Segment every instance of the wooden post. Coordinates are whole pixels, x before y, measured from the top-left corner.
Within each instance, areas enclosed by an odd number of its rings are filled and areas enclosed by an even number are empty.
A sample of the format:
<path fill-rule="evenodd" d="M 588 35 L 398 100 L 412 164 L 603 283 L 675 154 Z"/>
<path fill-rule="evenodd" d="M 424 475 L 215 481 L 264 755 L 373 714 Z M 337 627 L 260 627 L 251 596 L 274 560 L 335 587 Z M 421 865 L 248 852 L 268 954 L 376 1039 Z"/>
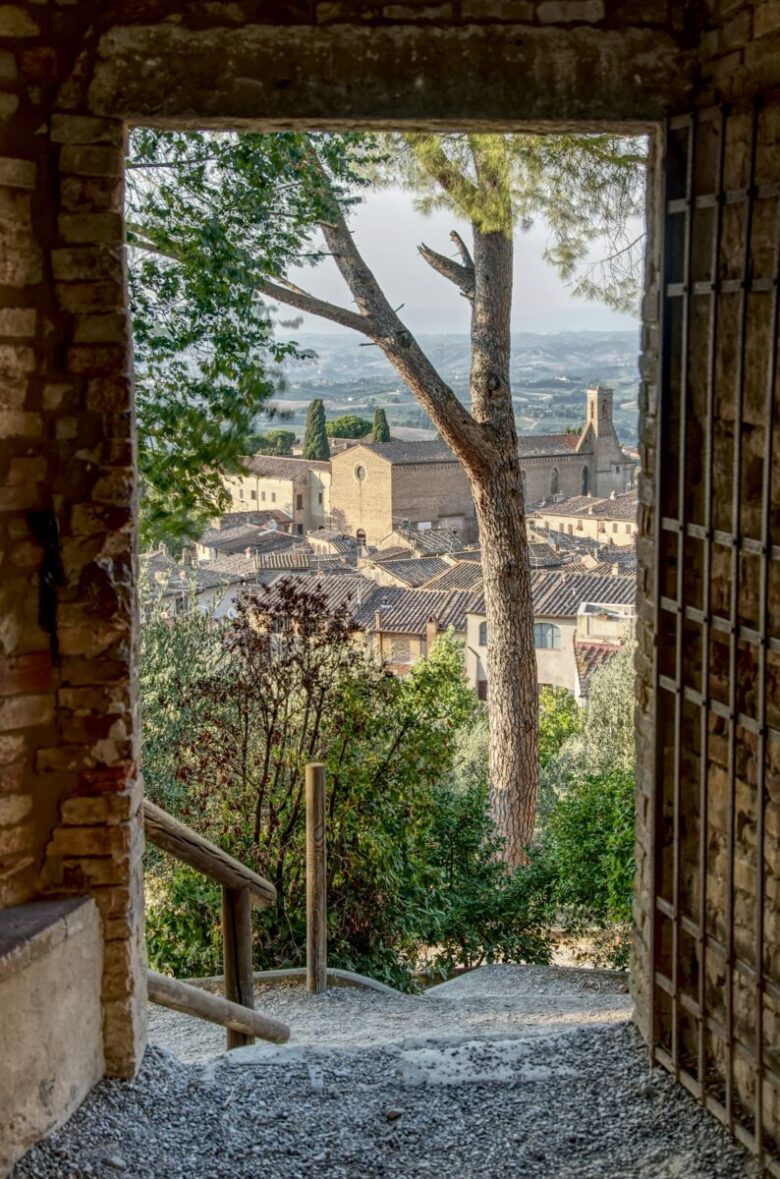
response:
<path fill-rule="evenodd" d="M 327 986 L 327 882 L 325 813 L 325 766 L 320 763 L 312 763 L 306 766 L 306 858 L 307 880 L 307 990 L 315 995 L 325 993 Z"/>
<path fill-rule="evenodd" d="M 248 888 L 236 889 L 223 885 L 222 896 L 222 911 L 225 999 L 250 1009 L 254 1009 L 251 916 L 251 900 Z M 227 1049 L 254 1043 L 254 1037 L 229 1027 L 227 1031 Z"/>

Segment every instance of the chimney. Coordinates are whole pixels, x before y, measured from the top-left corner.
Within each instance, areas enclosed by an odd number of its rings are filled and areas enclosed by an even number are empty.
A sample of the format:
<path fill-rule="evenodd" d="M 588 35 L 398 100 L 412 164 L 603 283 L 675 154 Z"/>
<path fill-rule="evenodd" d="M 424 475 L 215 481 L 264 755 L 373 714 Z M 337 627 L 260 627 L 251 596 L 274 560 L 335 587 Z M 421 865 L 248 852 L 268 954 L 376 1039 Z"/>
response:
<path fill-rule="evenodd" d="M 434 641 L 437 637 L 439 633 L 439 627 L 438 620 L 432 615 L 426 623 L 425 632 L 426 649 L 429 654 Z"/>
<path fill-rule="evenodd" d="M 380 609 L 375 609 L 375 619 L 374 624 L 376 632 L 381 632 L 382 628 L 382 617 Z"/>

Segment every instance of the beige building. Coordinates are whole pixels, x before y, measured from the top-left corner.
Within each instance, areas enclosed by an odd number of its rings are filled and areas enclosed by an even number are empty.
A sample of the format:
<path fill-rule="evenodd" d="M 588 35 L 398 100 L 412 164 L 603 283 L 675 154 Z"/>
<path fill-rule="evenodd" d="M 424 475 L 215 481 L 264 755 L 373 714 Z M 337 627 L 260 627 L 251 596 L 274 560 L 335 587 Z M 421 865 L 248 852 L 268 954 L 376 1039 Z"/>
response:
<path fill-rule="evenodd" d="M 568 574 L 564 571 L 534 570 L 532 574 L 532 590 L 534 610 L 534 640 L 536 651 L 539 687 L 566 688 L 581 700 L 584 696 L 578 672 L 577 645 L 580 641 L 613 645 L 615 651 L 634 630 L 636 583 L 634 576 L 594 574 Z M 488 689 L 487 657 L 489 637 L 483 598 L 476 598 L 468 614 L 466 632 L 466 677 L 481 699 L 487 699 Z"/>
<path fill-rule="evenodd" d="M 246 468 L 246 474 L 229 476 L 225 481 L 231 497 L 231 510 L 236 511 L 279 509 L 289 514 L 293 520 L 293 531 L 299 535 L 328 523 L 330 507 L 330 463 L 326 461 L 305 460 L 300 458 L 253 455 L 243 460 Z"/>
<path fill-rule="evenodd" d="M 636 490 L 622 494 L 612 493 L 608 498 L 595 498 L 591 496 L 574 496 L 551 501 L 538 507 L 530 512 L 529 520 L 532 525 L 537 522 L 544 529 L 581 539 L 593 540 L 603 545 L 624 546 L 634 547 L 638 528 L 638 496 Z"/>
<path fill-rule="evenodd" d="M 462 545 L 476 538 L 476 519 L 469 481 L 460 463 L 445 443 L 391 441 L 384 443 L 362 443 L 334 456 L 331 461 L 331 509 L 333 526 L 354 535 L 368 544 L 377 544 L 397 528 L 430 529 L 445 529 L 455 534 Z"/>

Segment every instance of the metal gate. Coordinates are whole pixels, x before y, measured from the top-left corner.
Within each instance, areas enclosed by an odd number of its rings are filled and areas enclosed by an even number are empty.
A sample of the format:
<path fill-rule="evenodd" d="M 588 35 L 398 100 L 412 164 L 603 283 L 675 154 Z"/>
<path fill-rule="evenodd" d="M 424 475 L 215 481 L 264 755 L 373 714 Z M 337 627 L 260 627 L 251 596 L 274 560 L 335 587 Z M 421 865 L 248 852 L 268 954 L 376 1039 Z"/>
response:
<path fill-rule="evenodd" d="M 772 1175 L 780 1176 L 780 726 L 780 456 L 778 342 L 780 243 L 780 103 L 775 95 L 744 108 L 715 108 L 670 121 L 667 130 L 664 254 L 662 282 L 662 356 L 656 472 L 656 637 L 652 951 L 652 1043 L 654 1056 L 759 1157 Z"/>

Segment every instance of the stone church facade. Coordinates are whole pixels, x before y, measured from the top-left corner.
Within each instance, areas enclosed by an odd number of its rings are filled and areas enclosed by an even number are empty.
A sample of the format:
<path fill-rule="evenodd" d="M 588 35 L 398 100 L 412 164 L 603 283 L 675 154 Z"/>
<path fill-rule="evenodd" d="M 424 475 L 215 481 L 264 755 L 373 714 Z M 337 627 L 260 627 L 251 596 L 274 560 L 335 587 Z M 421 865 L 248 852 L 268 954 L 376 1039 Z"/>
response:
<path fill-rule="evenodd" d="M 398 527 L 451 529 L 463 544 L 477 539 L 476 515 L 467 474 L 444 442 L 406 442 L 395 440 L 385 444 L 361 443 L 331 457 L 330 525 L 359 537 L 369 544 L 378 543 Z M 580 434 L 526 435 L 518 438 L 527 504 L 533 504 L 553 498 L 587 495 L 602 497 L 626 491 L 634 482 L 637 462 L 622 449 L 613 424 L 613 390 L 597 384 L 586 392 L 586 421 Z"/>
<path fill-rule="evenodd" d="M 638 462 L 624 451 L 616 434 L 613 419 L 613 390 L 598 384 L 586 390 L 586 421 L 579 435 L 569 434 L 521 436 L 519 440 L 526 501 L 533 504 L 560 495 L 565 497 L 587 495 L 603 497 L 624 492 L 634 485 Z"/>

